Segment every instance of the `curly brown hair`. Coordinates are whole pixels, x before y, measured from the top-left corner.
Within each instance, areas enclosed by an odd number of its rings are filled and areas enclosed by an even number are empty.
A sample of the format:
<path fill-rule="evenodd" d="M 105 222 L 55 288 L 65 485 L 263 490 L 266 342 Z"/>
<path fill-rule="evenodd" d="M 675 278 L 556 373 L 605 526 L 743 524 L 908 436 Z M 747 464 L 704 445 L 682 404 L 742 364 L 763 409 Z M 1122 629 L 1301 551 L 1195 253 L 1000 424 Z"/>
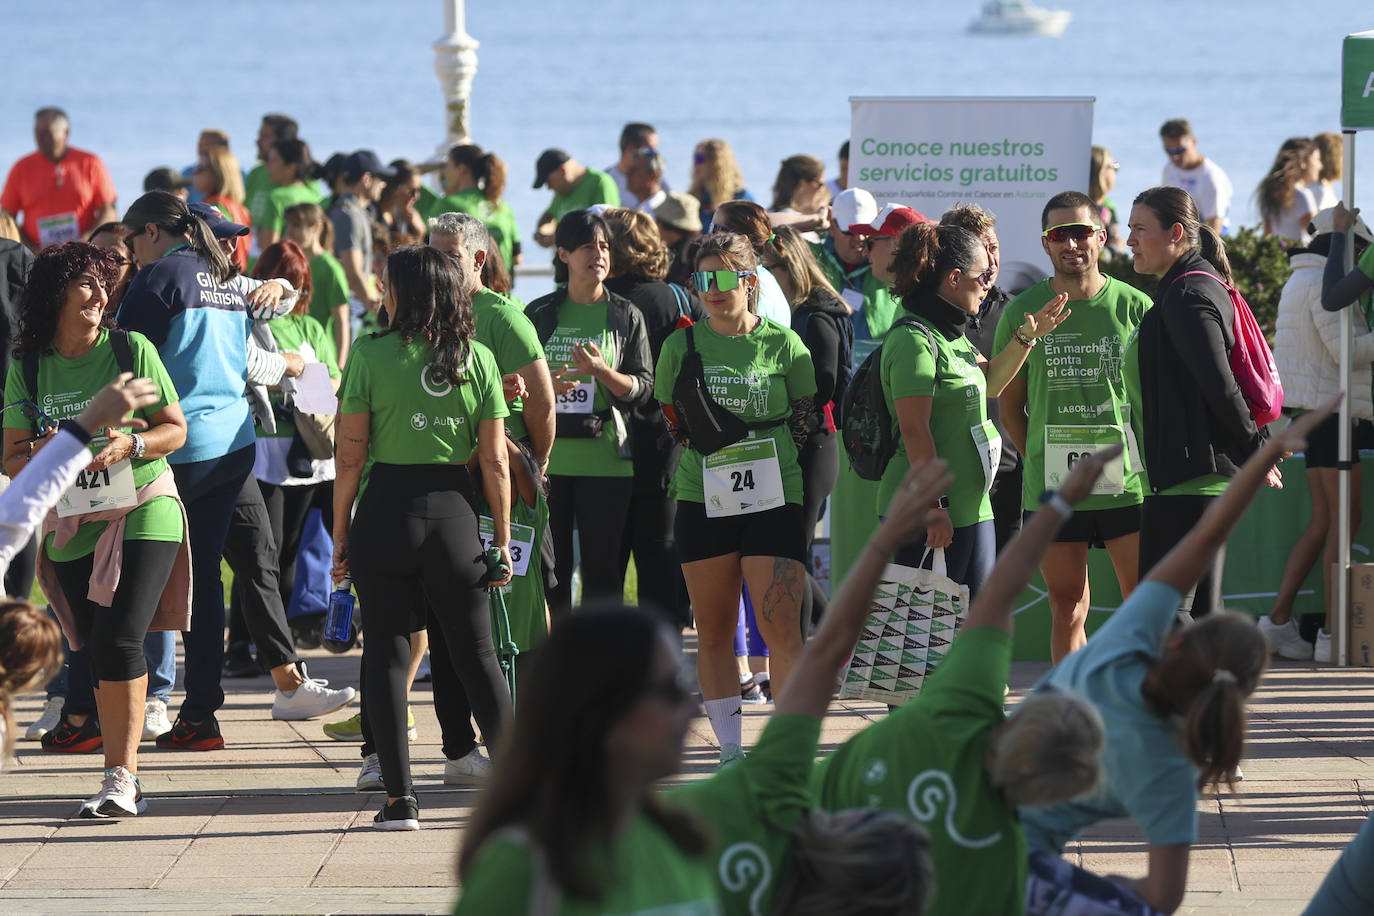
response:
<path fill-rule="evenodd" d="M 973 265 L 978 251 L 983 250 L 983 243 L 978 236 L 961 227 L 926 222 L 913 225 L 904 231 L 898 240 L 893 253 L 891 268 L 896 278 L 891 290 L 896 297 L 905 300 L 922 290 L 934 291 L 949 272 L 956 269 L 967 271 Z"/>
<path fill-rule="evenodd" d="M 66 300 L 68 284 L 85 274 L 93 274 L 107 291 L 113 287 L 119 272 L 112 253 L 86 242 L 70 241 L 42 249 L 30 269 L 27 284 L 19 303 L 20 327 L 13 351 L 16 360 L 29 352 L 44 353 L 50 346 L 55 335 L 61 310 Z M 114 316 L 107 311 L 101 326 L 114 327 Z"/>
<path fill-rule="evenodd" d="M 653 219 L 646 213 L 626 208 L 615 208 L 606 212 L 606 220 L 611 232 L 610 247 L 613 276 L 652 280 L 665 278 L 669 264 L 669 256 Z"/>

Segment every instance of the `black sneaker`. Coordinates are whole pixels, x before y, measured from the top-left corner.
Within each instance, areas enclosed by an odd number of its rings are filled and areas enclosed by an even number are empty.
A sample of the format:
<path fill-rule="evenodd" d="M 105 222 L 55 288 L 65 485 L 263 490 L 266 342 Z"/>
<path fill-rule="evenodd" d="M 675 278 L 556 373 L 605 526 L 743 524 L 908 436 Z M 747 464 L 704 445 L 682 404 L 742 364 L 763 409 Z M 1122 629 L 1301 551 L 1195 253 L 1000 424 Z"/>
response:
<path fill-rule="evenodd" d="M 264 672 L 260 665 L 253 657 L 250 643 L 231 643 L 227 650 L 223 666 L 223 676 L 227 678 L 249 678 L 261 676 Z"/>
<path fill-rule="evenodd" d="M 421 828 L 418 818 L 418 802 L 414 796 L 406 796 L 384 806 L 382 810 L 374 817 L 373 828 L 381 830 L 397 831 L 402 830 L 417 830 Z"/>
<path fill-rule="evenodd" d="M 156 742 L 157 748 L 198 751 L 207 751 L 223 749 L 225 744 L 215 717 L 211 715 L 199 724 L 188 723 L 179 715 L 175 722 L 171 731 L 158 736 Z"/>
<path fill-rule="evenodd" d="M 84 724 L 79 727 L 73 725 L 68 719 L 66 715 L 62 715 L 56 727 L 42 736 L 41 743 L 43 750 L 51 752 L 76 753 L 87 753 L 101 750 L 103 743 L 99 722 L 95 715 L 89 715 Z"/>

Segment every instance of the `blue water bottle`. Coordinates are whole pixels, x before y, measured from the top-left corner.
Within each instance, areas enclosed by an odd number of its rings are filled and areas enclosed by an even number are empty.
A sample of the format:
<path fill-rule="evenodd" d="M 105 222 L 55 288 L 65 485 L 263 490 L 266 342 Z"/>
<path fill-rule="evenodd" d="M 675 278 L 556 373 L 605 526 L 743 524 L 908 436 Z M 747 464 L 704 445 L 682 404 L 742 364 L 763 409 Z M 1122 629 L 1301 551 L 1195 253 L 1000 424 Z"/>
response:
<path fill-rule="evenodd" d="M 356 600 L 351 591 L 351 577 L 345 576 L 335 591 L 331 593 L 323 631 L 323 643 L 325 648 L 337 654 L 346 652 L 353 647 L 356 638 L 353 621 Z"/>

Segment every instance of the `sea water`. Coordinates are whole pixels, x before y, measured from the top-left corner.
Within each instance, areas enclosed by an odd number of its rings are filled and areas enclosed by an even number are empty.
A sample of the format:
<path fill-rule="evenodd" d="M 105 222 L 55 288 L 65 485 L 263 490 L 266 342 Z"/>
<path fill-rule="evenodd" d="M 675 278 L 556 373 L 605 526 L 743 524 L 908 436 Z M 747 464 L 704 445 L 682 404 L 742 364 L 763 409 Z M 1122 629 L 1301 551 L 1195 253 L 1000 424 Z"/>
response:
<path fill-rule="evenodd" d="M 820 157 L 833 175 L 836 150 L 848 134 L 850 96 L 1094 95 L 1094 142 L 1108 146 L 1122 165 L 1113 198 L 1121 205 L 1158 181 L 1165 159 L 1157 133 L 1164 119 L 1190 118 L 1202 152 L 1226 169 L 1236 188 L 1231 222 L 1244 226 L 1258 222 L 1253 191 L 1285 137 L 1339 129 L 1340 51 L 1344 34 L 1374 27 L 1374 6 L 1353 0 L 1293 4 L 1262 0 L 1040 0 L 1074 14 L 1062 38 L 976 36 L 964 31 L 981 4 L 930 0 L 599 2 L 475 1 L 466 4 L 467 31 L 481 43 L 471 103 L 473 140 L 503 157 L 511 168 L 507 198 L 516 211 L 529 263 L 547 263 L 548 254 L 527 240 L 550 192 L 531 188 L 537 153 L 553 145 L 596 168 L 616 161 L 619 127 L 633 119 L 657 126 L 671 186 L 686 189 L 694 143 L 711 136 L 731 143 L 750 189 L 766 206 L 780 159 L 802 151 Z M 225 129 L 244 167 L 253 165 L 259 118 L 269 110 L 291 114 L 319 161 L 336 151 L 371 147 L 384 159 L 431 157 L 443 138 L 443 107 L 430 46 L 443 32 L 442 0 L 328 0 L 239 0 L 171 5 L 162 0 L 25 4 L 4 0 L 7 38 L 0 109 L 0 170 L 32 150 L 32 112 L 56 104 L 71 114 L 71 144 L 99 153 L 111 168 L 122 208 L 139 195 L 143 176 L 157 165 L 184 166 L 194 160 L 196 136 L 204 126 Z M 1357 176 L 1374 197 L 1373 132 L 1359 146 Z M 538 282 L 530 278 L 518 291 L 531 296 Z"/>

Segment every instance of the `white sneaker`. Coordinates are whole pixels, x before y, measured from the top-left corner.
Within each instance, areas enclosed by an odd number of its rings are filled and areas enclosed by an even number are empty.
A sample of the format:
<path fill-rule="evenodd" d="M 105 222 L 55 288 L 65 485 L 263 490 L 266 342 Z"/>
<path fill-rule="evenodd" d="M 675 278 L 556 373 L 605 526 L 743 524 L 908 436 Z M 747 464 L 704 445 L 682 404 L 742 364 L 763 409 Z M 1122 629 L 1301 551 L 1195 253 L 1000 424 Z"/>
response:
<path fill-rule="evenodd" d="M 446 761 L 443 782 L 452 785 L 474 785 L 484 783 L 490 775 L 492 767 L 490 759 L 482 754 L 480 747 L 476 747 L 462 758 Z"/>
<path fill-rule="evenodd" d="M 731 743 L 727 743 L 721 746 L 718 770 L 726 767 L 745 758 L 746 754 L 740 745 Z"/>
<path fill-rule="evenodd" d="M 278 720 L 305 720 L 331 712 L 349 704 L 357 694 L 351 686 L 335 690 L 327 687 L 327 681 L 309 678 L 305 665 L 302 661 L 299 665 L 304 682 L 291 692 L 276 690 L 272 710 L 272 718 Z"/>
<path fill-rule="evenodd" d="M 116 766 L 107 770 L 99 793 L 81 805 L 77 816 L 85 818 L 98 818 L 135 816 L 146 811 L 147 803 L 142 797 L 137 777 L 122 766 Z"/>
<path fill-rule="evenodd" d="M 1324 628 L 1319 631 L 1315 642 L 1313 660 L 1319 664 L 1331 664 L 1333 659 L 1333 639 L 1331 634 Z"/>
<path fill-rule="evenodd" d="M 355 784 L 356 790 L 361 792 L 376 791 L 384 791 L 385 787 L 382 776 L 378 754 L 373 753 L 367 756 L 364 760 Z"/>
<path fill-rule="evenodd" d="M 60 720 L 62 708 L 65 702 L 65 697 L 56 696 L 48 699 L 41 715 L 36 721 L 29 725 L 25 733 L 25 740 L 38 741 L 49 732 L 56 728 Z"/>
<path fill-rule="evenodd" d="M 1259 630 L 1268 640 L 1272 653 L 1284 658 L 1296 660 L 1309 660 L 1313 658 L 1314 648 L 1301 637 L 1296 619 L 1290 618 L 1285 624 L 1276 624 L 1267 616 L 1263 616 L 1258 619 Z"/>
<path fill-rule="evenodd" d="M 142 733 L 142 740 L 154 740 L 160 735 L 172 731 L 172 724 L 167 717 L 167 701 L 155 697 L 147 700 L 145 704 L 145 715 Z"/>

